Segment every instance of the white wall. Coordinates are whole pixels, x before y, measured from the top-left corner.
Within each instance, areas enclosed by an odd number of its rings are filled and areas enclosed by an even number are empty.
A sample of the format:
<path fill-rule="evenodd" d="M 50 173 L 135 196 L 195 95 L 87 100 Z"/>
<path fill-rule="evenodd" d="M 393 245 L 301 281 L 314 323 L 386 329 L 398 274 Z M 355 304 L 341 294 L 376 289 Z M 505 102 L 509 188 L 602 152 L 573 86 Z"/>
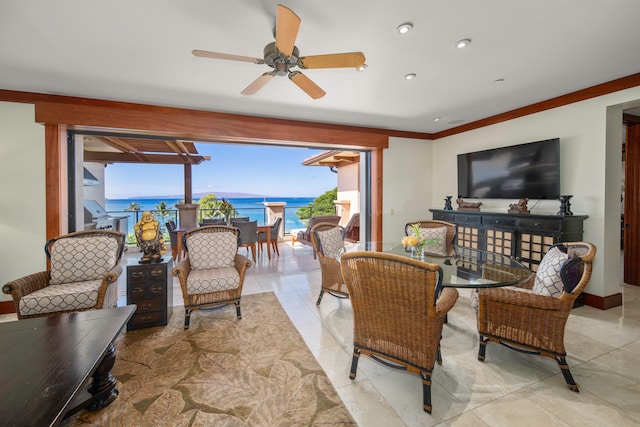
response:
<path fill-rule="evenodd" d="M 3 243 L 0 247 L 0 285 L 25 275 L 46 269 L 46 257 L 44 251 L 46 235 L 44 127 L 34 122 L 34 105 L 27 104 L 0 102 L 0 234 L 3 238 Z M 10 296 L 1 293 L 0 301 L 11 300 Z"/>
<path fill-rule="evenodd" d="M 434 199 L 433 166 L 433 142 L 429 141 L 403 138 L 391 137 L 389 141 L 389 148 L 383 153 L 383 243 L 399 243 L 404 234 L 404 227 L 406 223 L 415 220 L 432 218 L 428 209 L 434 207 L 440 208 L 444 207 L 444 202 L 437 205 L 433 204 Z"/>
<path fill-rule="evenodd" d="M 529 142 L 556 137 L 560 137 L 561 165 L 561 193 L 573 195 L 572 210 L 575 214 L 586 214 L 584 239 L 595 244 L 598 251 L 590 284 L 585 291 L 598 296 L 613 295 L 621 290 L 619 233 L 621 162 L 622 109 L 640 98 L 640 86 L 622 91 L 467 132 L 434 141 L 432 152 L 433 191 L 430 205 L 441 209 L 442 199 L 447 195 L 457 195 L 457 154 L 471 151 Z M 506 211 L 511 200 L 483 200 L 483 211 Z M 558 201 L 543 201 L 533 209 L 532 213 L 556 214 L 560 205 Z M 533 201 L 529 201 L 529 208 L 534 207 Z"/>
<path fill-rule="evenodd" d="M 348 215 L 344 216 L 341 222 L 341 225 L 345 226 L 349 221 L 352 215 L 360 212 L 360 188 L 359 183 L 360 167 L 360 162 L 338 167 L 337 168 L 337 189 L 338 187 L 337 198 L 338 201 L 348 201 L 349 209 Z"/>

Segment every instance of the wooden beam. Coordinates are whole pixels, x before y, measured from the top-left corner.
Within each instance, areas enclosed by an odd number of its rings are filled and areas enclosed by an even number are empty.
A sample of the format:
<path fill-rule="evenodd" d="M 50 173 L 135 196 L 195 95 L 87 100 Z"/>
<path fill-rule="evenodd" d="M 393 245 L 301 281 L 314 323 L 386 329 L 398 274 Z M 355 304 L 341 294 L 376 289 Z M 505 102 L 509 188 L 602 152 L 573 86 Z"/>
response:
<path fill-rule="evenodd" d="M 52 123 L 68 124 L 72 130 L 109 131 L 116 129 L 126 129 L 130 134 L 165 136 L 172 139 L 178 138 L 187 140 L 237 142 L 259 142 L 273 144 L 290 144 L 299 143 L 323 145 L 330 145 L 334 147 L 351 147 L 355 149 L 388 147 L 388 131 L 337 125 L 258 117 L 164 107 L 95 100 L 89 103 L 37 102 L 35 110 L 36 121 L 40 123 Z"/>
<path fill-rule="evenodd" d="M 67 155 L 67 128 L 63 125 L 45 125 L 45 163 L 46 213 L 46 238 L 47 240 L 65 233 L 68 231 L 68 195 L 67 178 L 68 174 Z"/>
<path fill-rule="evenodd" d="M 371 185 L 371 241 L 381 243 L 383 238 L 382 227 L 383 213 L 382 215 L 383 201 L 382 187 L 383 181 L 383 149 L 371 150 L 371 169 L 370 173 Z"/>
<path fill-rule="evenodd" d="M 193 199 L 192 200 L 193 195 L 192 186 L 192 166 L 189 164 L 184 164 L 184 184 L 185 192 L 185 204 L 191 204 Z"/>
<path fill-rule="evenodd" d="M 210 156 L 183 156 L 163 154 L 147 154 L 141 155 L 137 153 L 96 152 L 92 151 L 85 151 L 84 156 L 84 161 L 91 162 L 116 163 L 137 163 L 160 164 L 199 164 L 206 160 L 210 160 Z"/>

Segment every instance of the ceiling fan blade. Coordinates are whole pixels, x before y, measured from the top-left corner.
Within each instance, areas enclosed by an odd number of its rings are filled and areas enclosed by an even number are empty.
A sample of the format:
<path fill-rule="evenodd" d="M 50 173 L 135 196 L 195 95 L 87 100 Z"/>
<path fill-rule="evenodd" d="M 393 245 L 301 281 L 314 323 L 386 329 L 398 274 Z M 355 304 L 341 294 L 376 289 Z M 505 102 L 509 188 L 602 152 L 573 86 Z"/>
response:
<path fill-rule="evenodd" d="M 264 64 L 265 62 L 263 59 L 244 56 L 228 54 L 223 53 L 200 50 L 193 50 L 192 53 L 195 56 L 199 57 L 219 59 L 240 61 L 253 63 L 258 64 Z"/>
<path fill-rule="evenodd" d="M 356 68 L 365 64 L 365 55 L 361 52 L 348 52 L 350 53 L 331 54 L 301 57 L 298 61 L 298 66 L 303 69 L 326 68 Z"/>
<path fill-rule="evenodd" d="M 321 98 L 327 93 L 317 85 L 310 79 L 305 75 L 297 71 L 289 73 L 289 79 L 293 81 L 296 85 L 309 95 L 312 99 L 317 99 Z"/>
<path fill-rule="evenodd" d="M 268 72 L 261 75 L 241 92 L 241 94 L 247 96 L 255 94 L 259 90 L 263 87 L 275 76 L 275 72 Z"/>
<path fill-rule="evenodd" d="M 288 57 L 292 55 L 299 28 L 301 21 L 299 17 L 290 9 L 282 5 L 278 5 L 275 36 L 276 40 L 276 46 L 279 52 Z"/>

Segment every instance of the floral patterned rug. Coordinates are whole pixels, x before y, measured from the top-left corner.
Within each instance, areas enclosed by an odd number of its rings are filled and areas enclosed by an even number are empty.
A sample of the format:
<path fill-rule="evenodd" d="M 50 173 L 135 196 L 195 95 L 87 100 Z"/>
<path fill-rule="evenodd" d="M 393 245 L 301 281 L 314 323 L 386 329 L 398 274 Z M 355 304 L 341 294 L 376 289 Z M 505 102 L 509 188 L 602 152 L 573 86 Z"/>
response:
<path fill-rule="evenodd" d="M 193 311 L 189 331 L 183 331 L 184 308 L 175 306 L 170 325 L 127 332 L 116 340 L 117 358 L 112 374 L 117 378 L 118 398 L 106 408 L 96 412 L 82 411 L 62 423 L 67 426 L 89 425 L 102 426 L 319 426 L 356 425 L 325 374 L 282 308 L 273 293 L 242 296 L 242 319 L 237 321 L 233 305 L 221 309 Z"/>

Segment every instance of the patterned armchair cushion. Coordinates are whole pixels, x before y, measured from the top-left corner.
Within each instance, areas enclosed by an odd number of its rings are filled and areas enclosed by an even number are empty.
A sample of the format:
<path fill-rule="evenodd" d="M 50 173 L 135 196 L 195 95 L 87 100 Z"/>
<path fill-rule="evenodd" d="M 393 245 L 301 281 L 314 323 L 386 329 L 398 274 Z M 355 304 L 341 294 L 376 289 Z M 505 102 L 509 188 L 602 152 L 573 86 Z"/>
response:
<path fill-rule="evenodd" d="M 428 241 L 424 246 L 425 252 L 432 254 L 443 256 L 447 256 L 446 243 L 447 227 L 436 227 L 434 228 L 419 228 L 420 235 L 419 237 L 421 240 L 428 239 Z M 419 236 L 413 236 L 413 229 L 408 230 L 410 236 L 417 237 Z"/>
<path fill-rule="evenodd" d="M 192 270 L 187 278 L 187 288 L 188 294 L 201 294 L 227 290 L 236 289 L 240 283 L 240 276 L 237 270 L 233 267 L 225 267 L 221 268 L 208 270 Z"/>
<path fill-rule="evenodd" d="M 570 258 L 567 254 L 560 251 L 557 247 L 553 247 L 546 253 L 538 267 L 533 287 L 532 292 L 537 294 L 555 297 L 563 293 L 563 283 L 560 274 L 561 267 Z"/>
<path fill-rule="evenodd" d="M 317 231 L 317 235 L 322 249 L 323 255 L 326 257 L 337 258 L 341 249 L 344 247 L 344 244 L 342 236 L 341 229 L 336 227 L 327 230 L 321 231 Z"/>
<path fill-rule="evenodd" d="M 92 307 L 97 304 L 98 295 L 98 291 L 102 283 L 102 279 L 47 286 L 32 293 L 26 295 L 21 298 L 19 307 L 20 311 L 23 315 L 33 315 L 50 313 L 71 310 L 78 310 Z"/>
<path fill-rule="evenodd" d="M 94 236 L 96 237 L 66 238 L 56 241 L 51 248 L 51 275 L 50 284 L 54 285 L 95 280 L 100 279 L 117 264 L 118 242 L 113 238 L 105 236 Z"/>
<path fill-rule="evenodd" d="M 235 234 L 230 232 L 218 232 L 214 233 L 195 233 L 188 236 L 187 241 L 188 254 L 192 270 L 206 270 L 227 267 L 233 267 L 236 253 L 237 253 L 237 238 Z"/>

